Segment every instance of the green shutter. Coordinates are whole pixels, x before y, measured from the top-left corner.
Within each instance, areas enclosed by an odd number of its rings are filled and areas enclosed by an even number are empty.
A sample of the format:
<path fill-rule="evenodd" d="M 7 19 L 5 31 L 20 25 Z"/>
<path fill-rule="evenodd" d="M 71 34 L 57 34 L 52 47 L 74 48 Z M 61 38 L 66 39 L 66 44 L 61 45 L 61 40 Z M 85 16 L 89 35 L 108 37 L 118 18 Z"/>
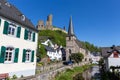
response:
<path fill-rule="evenodd" d="M 17 35 L 16 35 L 19 39 L 20 37 L 21 31 L 21 27 L 17 27 Z"/>
<path fill-rule="evenodd" d="M 24 39 L 27 40 L 28 38 L 28 30 L 26 28 L 24 34 Z"/>
<path fill-rule="evenodd" d="M 23 53 L 22 62 L 25 62 L 26 56 L 26 51 L 27 50 L 23 49 Z"/>
<path fill-rule="evenodd" d="M 16 48 L 15 51 L 14 62 L 17 63 L 18 61 L 19 49 L 20 48 Z"/>
<path fill-rule="evenodd" d="M 0 27 L 1 25 L 1 18 L 0 20 Z"/>
<path fill-rule="evenodd" d="M 2 46 L 1 48 L 0 57 L 0 63 L 4 63 L 5 54 L 6 50 L 6 47 Z"/>
<path fill-rule="evenodd" d="M 4 27 L 3 34 L 8 34 L 8 30 L 9 24 L 6 20 L 4 23 Z"/>
<path fill-rule="evenodd" d="M 32 51 L 31 62 L 34 62 L 34 51 Z"/>
<path fill-rule="evenodd" d="M 33 33 L 33 40 L 35 43 L 35 33 Z"/>

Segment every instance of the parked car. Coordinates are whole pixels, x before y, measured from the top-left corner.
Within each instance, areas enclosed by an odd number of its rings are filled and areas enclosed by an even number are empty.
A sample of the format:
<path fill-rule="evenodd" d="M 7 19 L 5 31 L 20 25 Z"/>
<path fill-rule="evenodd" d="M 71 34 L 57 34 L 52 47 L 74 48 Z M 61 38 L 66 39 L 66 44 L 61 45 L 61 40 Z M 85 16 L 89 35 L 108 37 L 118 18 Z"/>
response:
<path fill-rule="evenodd" d="M 62 63 L 65 65 L 71 65 L 75 62 L 73 61 L 66 61 Z"/>

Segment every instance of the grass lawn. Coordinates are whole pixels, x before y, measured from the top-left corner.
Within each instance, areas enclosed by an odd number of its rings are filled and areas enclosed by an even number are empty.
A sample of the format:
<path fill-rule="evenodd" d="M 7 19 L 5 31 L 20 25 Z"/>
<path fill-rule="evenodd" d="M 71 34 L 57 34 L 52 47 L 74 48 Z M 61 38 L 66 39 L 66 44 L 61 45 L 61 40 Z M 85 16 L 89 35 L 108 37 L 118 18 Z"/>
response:
<path fill-rule="evenodd" d="M 83 65 L 85 66 L 75 67 L 72 69 L 65 69 L 67 70 L 63 73 L 59 74 L 55 77 L 55 80 L 73 80 L 73 78 L 76 74 L 84 72 L 86 70 L 92 66 L 93 65 Z"/>

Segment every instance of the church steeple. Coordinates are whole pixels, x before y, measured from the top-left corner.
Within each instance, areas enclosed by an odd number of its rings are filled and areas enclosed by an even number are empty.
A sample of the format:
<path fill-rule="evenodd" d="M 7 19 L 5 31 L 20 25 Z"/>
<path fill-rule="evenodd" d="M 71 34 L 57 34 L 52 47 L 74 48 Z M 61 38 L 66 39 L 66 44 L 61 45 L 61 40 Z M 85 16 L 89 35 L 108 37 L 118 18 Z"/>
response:
<path fill-rule="evenodd" d="M 68 36 L 74 36 L 74 31 L 72 21 L 72 15 L 70 18 L 68 31 Z"/>

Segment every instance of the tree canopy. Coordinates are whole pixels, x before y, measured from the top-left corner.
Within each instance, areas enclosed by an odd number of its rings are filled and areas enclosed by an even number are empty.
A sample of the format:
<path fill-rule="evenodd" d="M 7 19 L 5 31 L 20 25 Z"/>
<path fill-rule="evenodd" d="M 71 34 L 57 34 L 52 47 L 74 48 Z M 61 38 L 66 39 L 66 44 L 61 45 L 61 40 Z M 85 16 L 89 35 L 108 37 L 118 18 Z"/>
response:
<path fill-rule="evenodd" d="M 70 58 L 76 62 L 77 63 L 81 62 L 84 57 L 85 56 L 81 53 L 72 53 L 70 57 Z"/>

